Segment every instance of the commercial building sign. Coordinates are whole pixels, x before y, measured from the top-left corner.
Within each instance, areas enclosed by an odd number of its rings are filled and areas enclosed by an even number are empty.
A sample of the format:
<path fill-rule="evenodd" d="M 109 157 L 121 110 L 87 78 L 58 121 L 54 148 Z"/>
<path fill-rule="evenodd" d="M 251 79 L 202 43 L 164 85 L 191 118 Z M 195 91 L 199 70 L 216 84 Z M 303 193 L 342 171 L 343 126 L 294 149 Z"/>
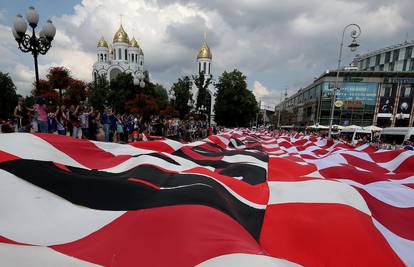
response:
<path fill-rule="evenodd" d="M 348 76 L 343 78 L 343 82 L 363 82 L 364 80 L 364 78 L 360 77 L 350 77 Z"/>
<path fill-rule="evenodd" d="M 359 100 L 345 100 L 343 101 L 343 105 L 344 107 L 353 108 L 363 108 L 364 106 L 364 102 Z"/>
<path fill-rule="evenodd" d="M 342 107 L 344 105 L 343 101 L 339 100 L 338 99 L 335 103 L 335 107 Z"/>
<path fill-rule="evenodd" d="M 387 83 L 399 83 L 410 84 L 414 84 L 414 78 L 402 78 L 390 77 L 386 77 L 385 79 L 384 77 L 384 82 Z"/>

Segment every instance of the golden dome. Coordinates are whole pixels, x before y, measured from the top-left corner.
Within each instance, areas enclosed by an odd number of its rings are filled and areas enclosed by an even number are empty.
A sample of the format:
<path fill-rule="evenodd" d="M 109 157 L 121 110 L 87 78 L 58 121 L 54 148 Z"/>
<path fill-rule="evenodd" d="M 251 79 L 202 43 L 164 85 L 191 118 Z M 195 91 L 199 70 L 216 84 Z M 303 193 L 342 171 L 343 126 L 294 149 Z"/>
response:
<path fill-rule="evenodd" d="M 129 44 L 129 39 L 128 35 L 123 28 L 122 24 L 121 24 L 119 29 L 118 30 L 115 34 L 113 40 L 114 44 L 116 42 L 123 42 Z"/>
<path fill-rule="evenodd" d="M 210 49 L 206 41 L 203 41 L 203 43 L 199 50 L 197 55 L 197 59 L 204 58 L 212 59 L 212 54 Z"/>
<path fill-rule="evenodd" d="M 137 40 L 133 37 L 130 41 L 129 43 L 130 47 L 134 47 L 138 48 L 139 46 Z"/>
<path fill-rule="evenodd" d="M 108 45 L 106 41 L 102 35 L 98 42 L 97 47 L 104 47 L 108 48 Z"/>
<path fill-rule="evenodd" d="M 111 46 L 109 46 L 109 51 L 108 49 L 109 54 L 113 54 L 113 47 Z"/>

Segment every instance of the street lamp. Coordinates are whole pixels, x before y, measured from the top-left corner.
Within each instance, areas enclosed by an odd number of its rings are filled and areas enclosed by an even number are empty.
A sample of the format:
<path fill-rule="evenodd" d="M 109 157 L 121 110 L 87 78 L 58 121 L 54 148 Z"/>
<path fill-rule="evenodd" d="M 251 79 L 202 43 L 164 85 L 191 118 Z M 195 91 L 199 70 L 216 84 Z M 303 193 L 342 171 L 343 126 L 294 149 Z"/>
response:
<path fill-rule="evenodd" d="M 56 29 L 51 20 L 48 20 L 39 33 L 39 37 L 36 36 L 35 29 L 38 26 L 39 16 L 34 7 L 30 7 L 26 13 L 26 17 L 27 21 L 32 29 L 32 36 L 26 34 L 27 27 L 27 23 L 20 14 L 17 14 L 12 29 L 12 33 L 14 37 L 18 44 L 20 50 L 26 53 L 31 52 L 34 58 L 35 71 L 36 83 L 36 90 L 38 95 L 40 94 L 39 89 L 39 84 L 38 63 L 37 58 L 39 54 L 45 55 L 50 48 L 52 40 L 53 40 L 56 33 Z"/>
<path fill-rule="evenodd" d="M 339 85 L 339 77 L 340 67 L 342 59 L 342 53 L 344 38 L 345 33 L 347 29 L 352 27 L 353 29 L 351 32 L 352 43 L 348 46 L 352 52 L 356 51 L 356 50 L 359 46 L 359 45 L 356 41 L 356 39 L 360 36 L 361 32 L 361 27 L 357 24 L 352 23 L 345 26 L 343 30 L 342 35 L 339 52 L 338 64 L 336 73 L 335 88 L 333 88 L 332 95 L 332 99 L 330 117 L 329 128 L 328 139 L 330 139 L 332 135 L 332 129 L 334 113 L 336 97 L 336 93 L 340 90 Z"/>
<path fill-rule="evenodd" d="M 142 93 L 144 86 L 145 88 L 145 83 L 144 79 L 145 77 L 143 73 L 141 72 L 138 73 L 138 74 L 134 76 L 133 81 L 134 85 L 139 87 L 140 88 L 139 93 L 139 99 L 138 101 L 140 105 L 141 103 Z"/>
<path fill-rule="evenodd" d="M 207 127 L 209 127 L 209 115 L 207 113 L 208 110 L 206 106 L 202 105 L 198 108 L 197 114 L 204 115 L 207 123 Z"/>

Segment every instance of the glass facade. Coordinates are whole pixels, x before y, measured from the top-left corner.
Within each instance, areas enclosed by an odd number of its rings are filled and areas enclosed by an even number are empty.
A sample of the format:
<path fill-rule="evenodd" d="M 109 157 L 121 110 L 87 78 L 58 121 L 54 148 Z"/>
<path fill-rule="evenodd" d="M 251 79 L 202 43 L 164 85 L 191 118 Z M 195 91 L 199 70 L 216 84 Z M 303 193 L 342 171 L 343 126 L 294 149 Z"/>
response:
<path fill-rule="evenodd" d="M 336 124 L 344 126 L 356 124 L 354 125 L 364 126 L 371 125 L 373 120 L 377 93 L 379 83 L 359 82 L 345 82 L 338 84 L 341 89 L 338 93 L 337 91 L 336 100 L 342 102 L 342 107 L 335 107 L 333 124 Z M 332 88 L 334 88 L 335 84 L 334 82 L 323 82 L 322 87 L 322 100 L 319 123 L 323 125 L 329 125 L 330 112 L 331 106 L 331 96 Z"/>

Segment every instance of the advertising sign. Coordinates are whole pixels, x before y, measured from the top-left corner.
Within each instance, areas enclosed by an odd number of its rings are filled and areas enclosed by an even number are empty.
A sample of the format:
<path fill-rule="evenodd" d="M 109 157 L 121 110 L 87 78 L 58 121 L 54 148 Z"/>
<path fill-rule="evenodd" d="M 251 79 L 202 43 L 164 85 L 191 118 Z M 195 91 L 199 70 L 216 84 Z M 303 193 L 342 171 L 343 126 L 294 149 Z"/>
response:
<path fill-rule="evenodd" d="M 378 117 L 392 117 L 393 110 L 394 106 L 394 98 L 390 97 L 381 97 L 380 101 L 380 105 L 378 113 Z"/>
<path fill-rule="evenodd" d="M 379 113 L 391 113 L 393 112 L 394 104 L 393 106 L 394 100 L 394 98 L 390 97 L 382 97 L 380 101 L 380 104 Z"/>
<path fill-rule="evenodd" d="M 410 112 L 411 114 L 412 102 L 412 98 L 405 97 L 401 97 L 398 104 L 398 111 L 397 109 L 398 114 L 399 114 L 404 118 L 409 118 Z"/>

